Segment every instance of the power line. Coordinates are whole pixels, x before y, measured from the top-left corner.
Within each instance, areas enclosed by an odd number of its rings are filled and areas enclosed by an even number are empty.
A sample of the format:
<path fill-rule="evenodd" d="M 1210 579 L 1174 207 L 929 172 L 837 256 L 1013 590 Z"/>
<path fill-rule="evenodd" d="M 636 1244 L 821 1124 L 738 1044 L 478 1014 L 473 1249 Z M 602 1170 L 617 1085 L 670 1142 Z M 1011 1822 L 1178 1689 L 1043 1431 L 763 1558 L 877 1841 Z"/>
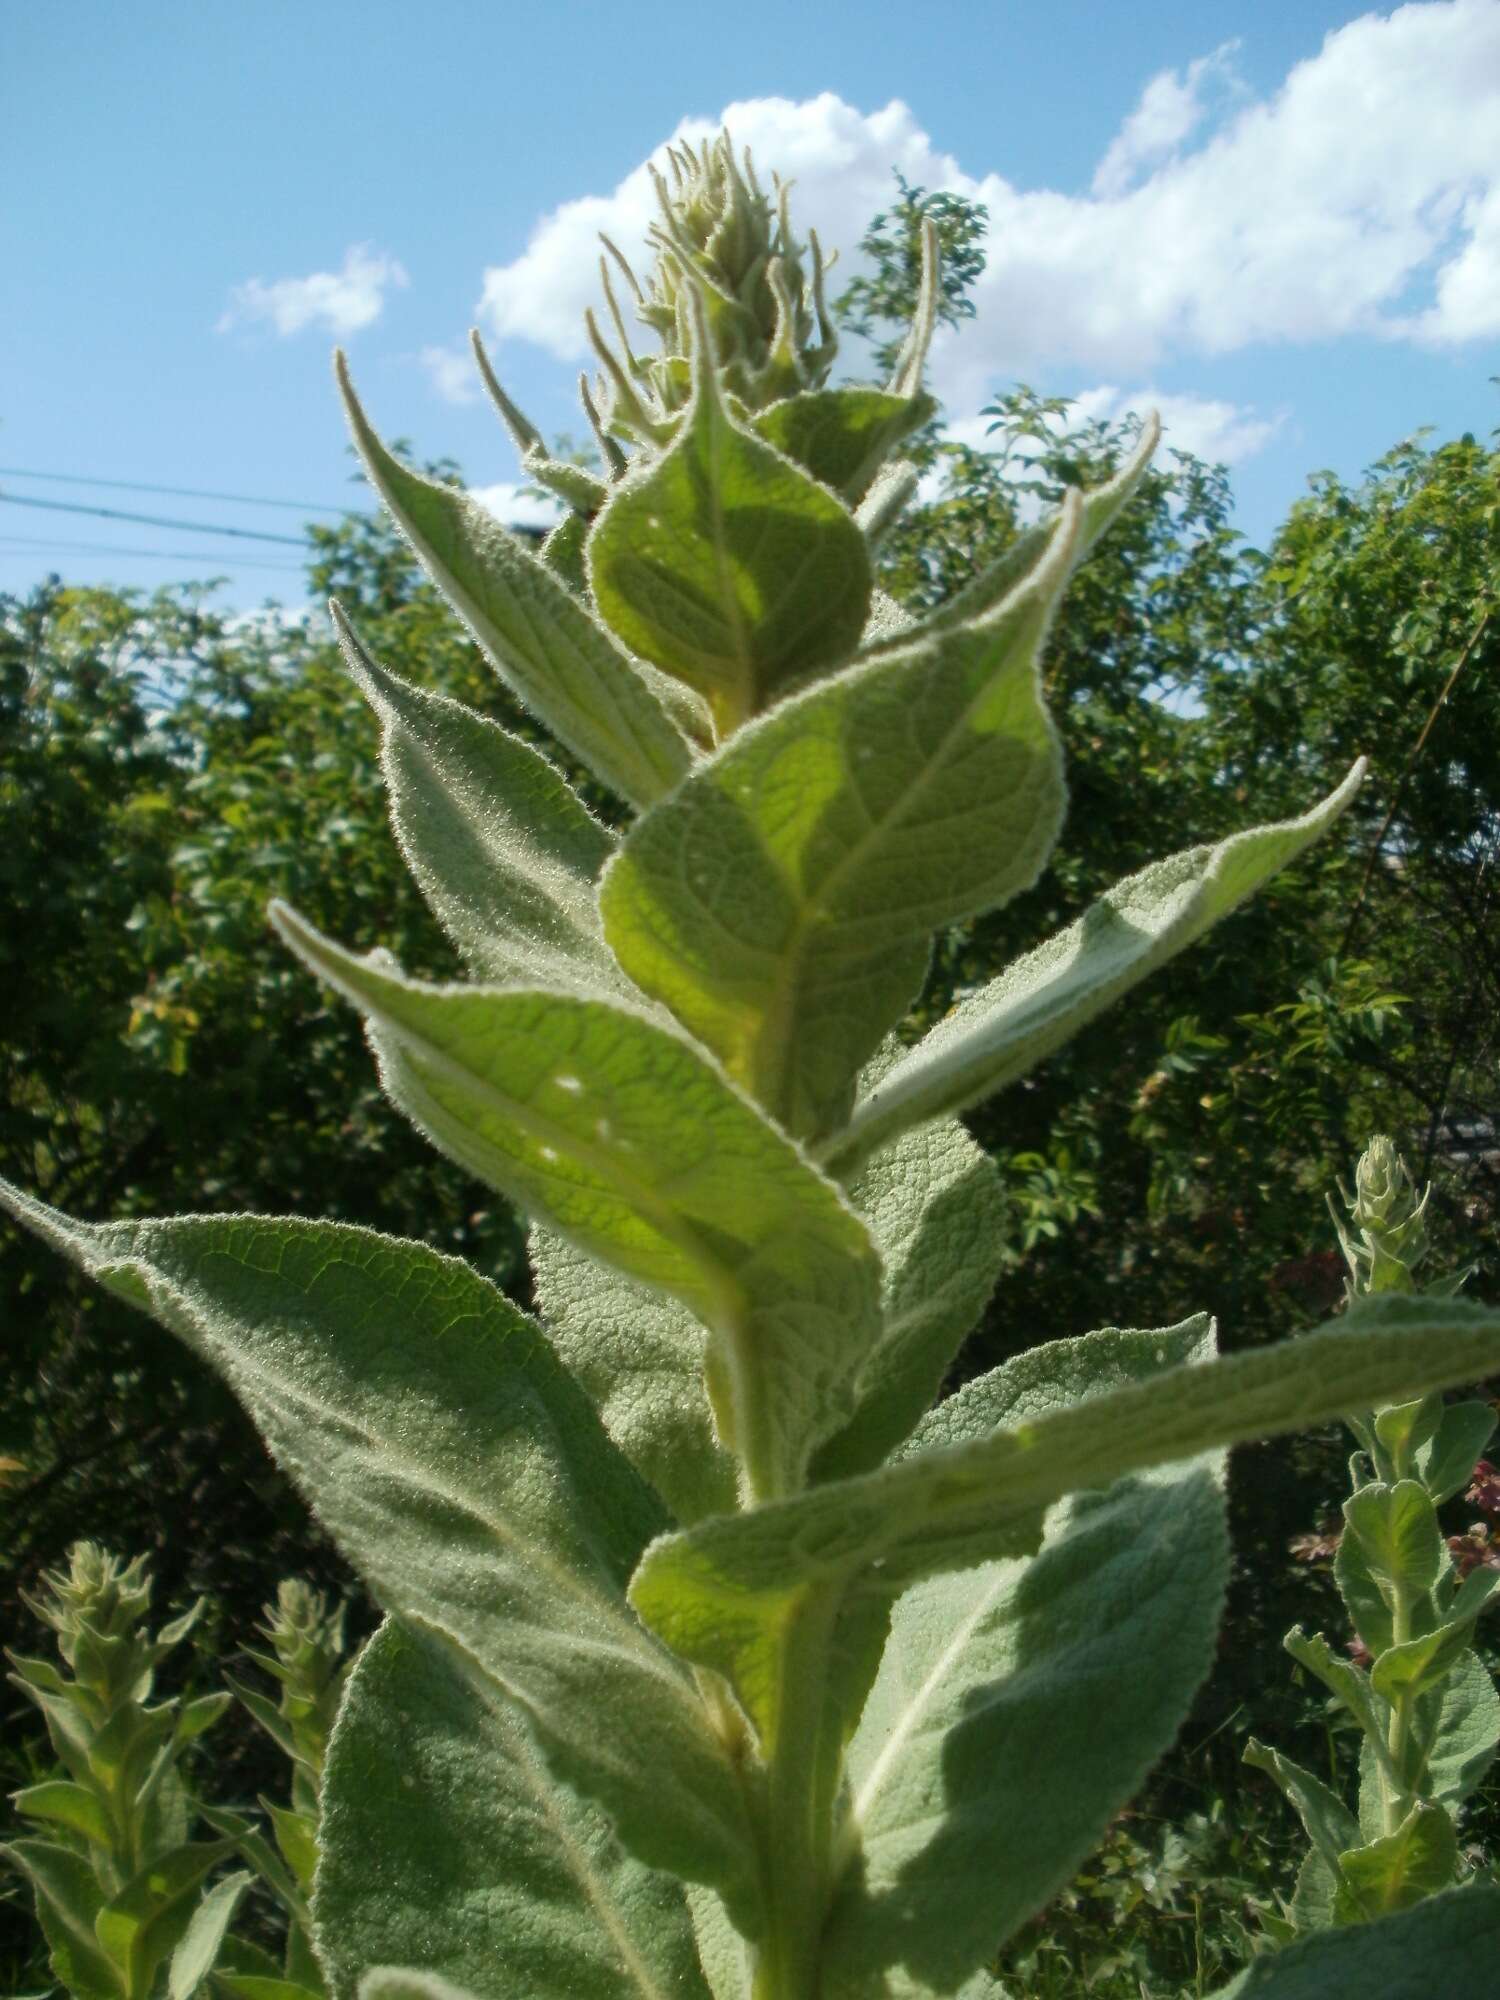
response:
<path fill-rule="evenodd" d="M 207 561 L 208 551 L 158 550 L 88 542 L 53 541 L 42 538 L 3 536 L 0 540 L 0 549 L 6 552 L 37 551 L 62 556 L 88 554 L 194 563 Z M 237 568 L 252 567 L 285 574 L 304 574 L 302 564 L 235 555 L 234 560 Z"/>
<path fill-rule="evenodd" d="M 0 477 L 13 477 L 93 487 L 102 487 L 180 497 L 189 497 L 302 512 L 340 514 L 356 510 L 324 504 L 249 496 L 204 489 L 197 489 L 105 478 L 94 478 L 15 468 L 0 468 Z"/>
<path fill-rule="evenodd" d="M 122 510 L 19 496 L 0 492 L 0 503 L 53 511 L 60 511 L 159 527 L 274 543 L 301 549 L 308 547 L 309 537 L 295 537 L 235 527 L 201 523 Z"/>

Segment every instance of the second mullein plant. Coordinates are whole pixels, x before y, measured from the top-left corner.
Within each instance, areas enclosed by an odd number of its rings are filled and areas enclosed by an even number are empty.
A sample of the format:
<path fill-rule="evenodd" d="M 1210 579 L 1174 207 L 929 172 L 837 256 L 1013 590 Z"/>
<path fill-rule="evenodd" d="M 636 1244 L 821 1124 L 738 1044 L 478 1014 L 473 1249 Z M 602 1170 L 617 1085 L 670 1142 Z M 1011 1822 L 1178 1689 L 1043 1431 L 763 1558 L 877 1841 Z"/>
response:
<path fill-rule="evenodd" d="M 1434 1393 L 1344 1417 L 1357 1443 L 1333 1572 L 1356 1636 L 1355 1661 L 1298 1627 L 1286 1636 L 1287 1650 L 1354 1728 L 1360 1754 L 1357 1804 L 1352 1808 L 1323 1779 L 1252 1739 L 1245 1758 L 1275 1778 L 1301 1819 L 1310 1844 L 1285 1921 L 1293 1934 L 1358 1922 L 1409 1906 L 1473 1873 L 1458 1838 L 1458 1812 L 1485 1779 L 1500 1742 L 1500 1695 L 1474 1647 L 1477 1622 L 1500 1586 L 1500 1568 L 1464 1562 L 1465 1540 L 1445 1540 L 1437 1510 L 1468 1486 L 1497 1425 L 1493 1405 L 1477 1399 L 1448 1403 Z M 1381 1137 L 1359 1159 L 1347 1224 L 1333 1211 L 1349 1272 L 1346 1289 L 1350 1309 L 1366 1298 L 1417 1295 L 1417 1271 L 1427 1252 L 1425 1192 L 1419 1197 L 1391 1140 Z M 1456 1294 L 1466 1271 L 1422 1287 L 1429 1298 Z"/>
<path fill-rule="evenodd" d="M 531 1216 L 537 1320 L 516 1309 L 484 1275 L 425 1246 L 309 1219 L 214 1216 L 84 1225 L 12 1192 L 12 1212 L 218 1365 L 389 1614 L 348 1681 L 327 1761 L 312 1920 L 330 1991 L 375 2000 L 840 2000 L 990 1994 L 996 1949 L 1065 1882 L 1174 1736 L 1213 1658 L 1228 1566 L 1221 1457 L 1229 1445 L 1476 1379 L 1500 1363 L 1500 1315 L 1427 1296 L 1359 1299 L 1336 1326 L 1265 1352 L 1218 1359 L 1208 1321 L 1048 1340 L 932 1406 L 998 1275 L 1004 1235 L 998 1178 L 957 1117 L 1047 1058 L 1325 832 L 1359 775 L 1301 818 L 1175 855 L 1122 882 L 1067 932 L 1041 943 L 912 1046 L 899 1038 L 937 932 L 1016 896 L 1044 869 L 1064 819 L 1064 763 L 1037 666 L 1066 581 L 1133 494 L 1157 434 L 1102 488 L 1075 494 L 940 611 L 912 622 L 875 588 L 875 552 L 916 482 L 900 447 L 932 412 L 921 382 L 938 291 L 931 233 L 917 323 L 886 387 L 835 386 L 820 256 L 725 141 L 673 155 L 645 283 L 610 249 L 601 377 L 586 393 L 601 473 L 555 461 L 489 376 L 534 477 L 568 506 L 538 558 L 459 490 L 418 476 L 383 446 L 339 371 L 366 470 L 432 577 L 516 696 L 622 806 L 623 832 L 600 823 L 549 760 L 491 722 L 379 665 L 340 616 L 348 664 L 380 717 L 395 836 L 470 974 L 449 986 L 415 983 L 370 939 L 337 944 L 284 907 L 273 920 L 300 959 L 364 1014 L 385 1089 L 436 1144 Z M 1252 1967 L 1244 1992 L 1272 2000 L 1477 1988 L 1500 1945 L 1500 1891 L 1471 1885 L 1379 1925 L 1320 1936 Z M 660 351 L 635 355 L 621 298 Z"/>

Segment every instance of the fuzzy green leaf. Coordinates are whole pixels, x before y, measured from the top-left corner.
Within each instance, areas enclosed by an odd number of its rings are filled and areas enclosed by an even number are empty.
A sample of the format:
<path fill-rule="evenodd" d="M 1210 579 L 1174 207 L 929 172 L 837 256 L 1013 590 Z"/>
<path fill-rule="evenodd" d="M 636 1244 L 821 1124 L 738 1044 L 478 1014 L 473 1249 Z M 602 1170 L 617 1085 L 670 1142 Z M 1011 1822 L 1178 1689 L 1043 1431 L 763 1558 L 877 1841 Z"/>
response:
<path fill-rule="evenodd" d="M 1466 1996 L 1466 2000 L 1479 2000 L 1489 1987 L 1500 1948 L 1500 1887 L 1473 1886 L 1434 1897 L 1411 1911 L 1369 1924 L 1322 1934 L 1256 1960 L 1212 2000 L 1433 2000 L 1436 1995 Z"/>
<path fill-rule="evenodd" d="M 842 1173 L 904 1127 L 976 1103 L 1026 1074 L 1135 985 L 1206 932 L 1323 834 L 1353 798 L 1364 773 L 1363 759 L 1331 795 L 1304 816 L 1237 834 L 1213 847 L 1198 846 L 1154 864 L 1110 889 L 1079 921 L 1021 959 L 959 1006 L 882 1079 L 858 1107 L 847 1131 L 826 1148 L 830 1164 Z"/>
<path fill-rule="evenodd" d="M 1389 1588 L 1414 1598 L 1429 1594 L 1450 1563 L 1432 1500 L 1418 1481 L 1402 1480 L 1389 1486 L 1373 1481 L 1350 1497 L 1343 1509 L 1348 1529 L 1361 1545 L 1366 1561 L 1378 1576 L 1388 1579 Z"/>
<path fill-rule="evenodd" d="M 1456 1600 L 1447 1620 L 1433 1630 L 1384 1651 L 1371 1668 L 1371 1682 L 1377 1693 L 1392 1702 L 1404 1695 L 1420 1695 L 1439 1686 L 1456 1663 L 1468 1652 L 1472 1641 L 1473 1623 L 1487 1598 L 1500 1581 L 1494 1572 L 1475 1571 Z M 1481 1588 L 1470 1593 L 1467 1588 L 1477 1578 Z"/>
<path fill-rule="evenodd" d="M 1025 582 L 1045 555 L 1057 525 L 1055 517 L 1024 529 L 1000 559 L 923 619 L 908 622 L 905 632 L 877 638 L 874 645 L 881 649 L 949 629 L 984 615 Z M 1082 510 L 1079 533 L 1070 558 L 1073 568 L 1082 562 L 1118 518 L 1139 487 L 1161 435 L 1161 424 L 1154 414 L 1147 420 L 1135 449 L 1111 480 L 1082 493 Z"/>
<path fill-rule="evenodd" d="M 681 1885 L 627 1855 L 604 1813 L 555 1781 L 520 1710 L 466 1678 L 423 1636 L 390 1621 L 360 1657 L 345 1696 L 329 1757 L 324 1789 L 323 1856 L 314 1907 L 319 1938 L 332 1975 L 335 2000 L 352 1993 L 360 1974 L 371 1965 L 419 1965 L 486 2000 L 670 2000 L 706 1999 Z"/>
<path fill-rule="evenodd" d="M 600 897 L 607 940 L 633 981 L 666 1004 L 784 1126 L 800 1135 L 832 1131 L 846 1118 L 856 1075 L 910 1005 L 925 970 L 932 931 L 1005 902 L 1037 878 L 1058 833 L 1064 806 L 1061 750 L 1042 701 L 1037 661 L 1064 580 L 1078 515 L 1074 501 L 1045 560 L 1022 590 L 982 623 L 835 676 L 746 728 L 635 829 L 602 878 Z"/>
<path fill-rule="evenodd" d="M 1344 1887 L 1335 1904 L 1340 1913 L 1361 1921 L 1402 1911 L 1453 1885 L 1459 1862 L 1457 1838 L 1450 1816 L 1440 1805 L 1418 1804 L 1395 1831 L 1367 1845 L 1352 1848 L 1339 1858 Z"/>
<path fill-rule="evenodd" d="M 871 1470 L 908 1436 L 931 1405 L 962 1342 L 984 1310 L 1006 1254 L 1006 1200 L 995 1164 L 955 1121 L 937 1121 L 907 1133 L 871 1161 L 849 1189 L 850 1202 L 866 1221 L 884 1266 L 883 1331 L 860 1376 L 858 1406 L 847 1426 L 818 1449 L 812 1475 L 821 1482 Z"/>
<path fill-rule="evenodd" d="M 1359 1823 L 1341 1799 L 1324 1782 L 1281 1753 L 1251 1738 L 1246 1744 L 1243 1762 L 1270 1775 L 1296 1811 L 1317 1855 L 1337 1880 L 1341 1854 L 1360 1843 Z"/>
<path fill-rule="evenodd" d="M 377 1967 L 360 1980 L 357 2000 L 484 2000 L 470 1989 L 458 1987 L 436 1975 L 422 1971 L 392 1967 Z"/>
<path fill-rule="evenodd" d="M 758 411 L 750 422 L 756 434 L 841 497 L 852 508 L 861 502 L 893 448 L 930 419 L 938 405 L 928 394 L 902 398 L 871 387 L 846 385 L 799 394 Z"/>
<path fill-rule="evenodd" d="M 889 1641 L 849 1753 L 851 1800 L 840 1840 L 845 1869 L 826 1930 L 824 1987 L 829 2000 L 861 2000 L 865 1994 L 950 1993 L 1070 1877 L 1174 1736 L 1213 1660 L 1228 1569 L 1228 1543 L 1217 1468 L 1200 1460 L 1072 1500 L 1053 1512 L 1035 1558 L 986 1564 L 924 1581 L 895 1604 Z M 1164 1349 L 1178 1363 L 1212 1350 L 1206 1322 L 1158 1332 L 1103 1332 L 1066 1345 L 1052 1368 L 1032 1354 L 969 1385 L 912 1437 L 911 1454 L 937 1438 L 950 1445 L 1024 1423 L 1083 1395 L 1160 1376 Z"/>
<path fill-rule="evenodd" d="M 856 1372 L 879 1334 L 879 1265 L 867 1233 L 835 1188 L 683 1038 L 627 1007 L 553 992 L 420 986 L 344 952 L 282 908 L 274 920 L 299 954 L 370 1017 L 388 1093 L 447 1153 L 541 1220 L 626 1274 L 681 1298 L 709 1330 L 707 1379 L 720 1436 L 741 1455 L 753 1492 L 770 1495 L 796 1489 L 812 1448 L 849 1418 Z"/>
<path fill-rule="evenodd" d="M 240 1871 L 219 1881 L 201 1898 L 172 1956 L 168 1979 L 168 2000 L 193 2000 L 216 1965 L 228 1928 L 244 1894 L 255 1878 L 248 1872 Z"/>
<path fill-rule="evenodd" d="M 737 1503 L 737 1470 L 733 1457 L 718 1441 L 704 1380 L 705 1331 L 683 1303 L 623 1277 L 551 1231 L 534 1228 L 529 1239 L 537 1309 L 562 1360 L 594 1401 L 610 1437 L 646 1480 L 658 1490 L 678 1524 L 687 1525 L 708 1514 L 733 1511 Z"/>
<path fill-rule="evenodd" d="M 1417 1469 L 1435 1504 L 1440 1505 L 1470 1484 L 1477 1463 L 1497 1429 L 1494 1408 L 1488 1403 L 1470 1400 L 1445 1407 L 1434 1437 L 1417 1452 Z"/>
<path fill-rule="evenodd" d="M 1494 1372 L 1500 1360 L 1500 1314 L 1455 1301 L 1387 1297 L 1360 1301 L 1329 1327 L 1278 1345 L 1193 1366 L 1164 1367 L 1155 1381 L 1114 1390 L 972 1443 L 917 1453 L 872 1474 L 833 1483 L 736 1519 L 709 1521 L 652 1545 L 632 1582 L 629 1594 L 643 1616 L 681 1655 L 727 1674 L 758 1725 L 774 1695 L 771 1677 L 776 1633 L 797 1608 L 821 1593 L 891 1593 L 924 1576 L 977 1561 L 1033 1551 L 1045 1508 L 1074 1490 L 1105 1487 L 1130 1473 L 1257 1438 L 1308 1428 L 1351 1408 L 1369 1407 Z"/>
<path fill-rule="evenodd" d="M 1284 1638 L 1284 1649 L 1307 1670 L 1346 1708 L 1364 1732 L 1364 1744 L 1380 1774 L 1398 1792 L 1404 1783 L 1386 1744 L 1390 1710 L 1385 1702 L 1373 1692 L 1368 1675 L 1340 1653 L 1336 1653 L 1321 1635 L 1310 1635 L 1295 1625 Z"/>
<path fill-rule="evenodd" d="M 428 573 L 517 697 L 612 790 L 637 807 L 648 805 L 678 782 L 691 766 L 693 751 L 649 673 L 629 657 L 571 590 L 469 495 L 413 473 L 389 452 L 365 419 L 341 355 L 337 357 L 338 382 L 357 448 L 373 483 Z"/>
<path fill-rule="evenodd" d="M 470 967 L 483 977 L 502 981 L 551 980 L 611 991 L 621 981 L 603 941 L 596 908 L 595 881 L 616 843 L 548 762 L 526 744 L 452 699 L 414 687 L 375 662 L 335 604 L 334 616 L 346 662 L 382 724 L 382 762 L 396 838 L 422 893 Z"/>
<path fill-rule="evenodd" d="M 113 1845 L 113 1835 L 103 1802 L 94 1790 L 66 1780 L 50 1780 L 24 1788 L 9 1795 L 16 1810 L 25 1816 L 64 1826 L 106 1849 Z"/>
<path fill-rule="evenodd" d="M 93 1869 L 80 1854 L 51 1842 L 27 1838 L 0 1847 L 0 1855 L 26 1876 L 34 1895 L 38 1921 L 47 1943 L 51 1968 L 73 2000 L 127 2000 L 124 1979 L 98 1941 L 94 1925 L 103 1900 Z"/>
<path fill-rule="evenodd" d="M 734 422 L 724 404 L 700 307 L 694 298 L 693 395 L 672 444 L 638 476 L 623 481 L 596 519 L 585 551 L 589 577 L 600 615 L 628 648 L 698 691 L 709 704 L 720 736 L 727 735 L 794 681 L 845 659 L 856 649 L 869 603 L 872 573 L 864 539 L 847 508 L 799 467 Z"/>
<path fill-rule="evenodd" d="M 739 1895 L 748 1864 L 739 1790 L 691 1680 L 637 1624 L 621 1594 L 642 1543 L 665 1524 L 660 1505 L 610 1445 L 588 1400 L 562 1369 L 539 1330 L 468 1266 L 426 1248 L 351 1227 L 294 1220 L 206 1217 L 85 1227 L 11 1192 L 11 1211 L 113 1290 L 161 1319 L 216 1365 L 243 1400 L 279 1459 L 386 1606 L 442 1640 L 462 1667 L 535 1715 L 560 1775 L 602 1799 L 658 1865 L 705 1876 Z M 649 1795 L 638 1787 L 637 1758 L 653 1771 Z"/>
<path fill-rule="evenodd" d="M 173 1951 L 191 1923 L 199 1883 L 233 1848 L 229 1841 L 188 1843 L 142 1867 L 95 1915 L 95 1933 L 100 1945 L 122 1974 L 122 1983 L 130 2000 L 146 2000 L 158 1967 Z"/>
<path fill-rule="evenodd" d="M 1459 1659 L 1438 1691 L 1418 1706 L 1414 1731 L 1429 1747 L 1424 1788 L 1436 1802 L 1454 1809 L 1473 1794 L 1492 1765 L 1500 1742 L 1500 1697 L 1491 1673 L 1472 1650 Z"/>

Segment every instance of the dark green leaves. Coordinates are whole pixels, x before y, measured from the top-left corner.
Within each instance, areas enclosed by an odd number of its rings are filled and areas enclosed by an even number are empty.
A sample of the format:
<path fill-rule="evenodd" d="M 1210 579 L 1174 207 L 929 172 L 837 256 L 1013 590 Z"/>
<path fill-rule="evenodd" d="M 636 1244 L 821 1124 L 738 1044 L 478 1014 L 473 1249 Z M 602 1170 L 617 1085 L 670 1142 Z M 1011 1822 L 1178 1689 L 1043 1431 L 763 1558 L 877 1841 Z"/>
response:
<path fill-rule="evenodd" d="M 608 941 L 632 979 L 664 1003 L 789 1130 L 802 1135 L 834 1131 L 847 1114 L 853 1078 L 916 995 L 935 928 L 1000 904 L 1035 880 L 1049 853 L 1064 811 L 1061 754 L 1041 697 L 1036 660 L 1067 573 L 1078 514 L 1074 500 L 1044 561 L 1016 594 L 983 622 L 847 671 L 785 704 L 743 731 L 637 827 L 605 875 L 600 899 Z"/>
<path fill-rule="evenodd" d="M 1500 1888 L 1476 1886 L 1437 1896 L 1414 1910 L 1383 1921 L 1323 1935 L 1258 1959 L 1213 2000 L 1346 2000 L 1433 2000 L 1437 1994 L 1478 1997 L 1487 1990 L 1500 1949 Z"/>
<path fill-rule="evenodd" d="M 708 703 L 722 738 L 795 681 L 845 660 L 858 643 L 869 601 L 872 574 L 863 536 L 842 503 L 783 455 L 736 425 L 725 409 L 695 293 L 694 392 L 675 440 L 643 474 L 620 485 L 594 525 L 585 554 L 599 613 L 628 648 L 698 691 Z"/>

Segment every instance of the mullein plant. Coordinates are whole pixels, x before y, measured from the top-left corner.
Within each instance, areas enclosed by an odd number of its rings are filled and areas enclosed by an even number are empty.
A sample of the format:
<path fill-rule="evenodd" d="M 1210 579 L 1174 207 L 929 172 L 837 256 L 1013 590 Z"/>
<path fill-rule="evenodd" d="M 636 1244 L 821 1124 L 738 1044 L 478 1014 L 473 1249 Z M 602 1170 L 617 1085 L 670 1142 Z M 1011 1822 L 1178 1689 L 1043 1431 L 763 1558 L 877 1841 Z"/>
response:
<path fill-rule="evenodd" d="M 538 558 L 458 489 L 421 478 L 385 448 L 337 371 L 365 468 L 423 563 L 512 691 L 621 805 L 619 832 L 590 814 L 554 763 L 489 721 L 379 665 L 335 609 L 349 668 L 379 715 L 395 835 L 469 975 L 437 986 L 324 937 L 284 906 L 272 918 L 294 953 L 364 1014 L 384 1087 L 436 1144 L 530 1215 L 537 1320 L 461 1261 L 343 1224 L 230 1215 L 84 1225 L 12 1191 L 12 1212 L 219 1366 L 389 1615 L 348 1679 L 326 1762 L 312 1921 L 330 1993 L 374 2000 L 853 2000 L 998 1992 L 987 1966 L 1004 1940 L 1063 1885 L 1173 1737 L 1212 1661 L 1228 1563 L 1221 1476 L 1227 1446 L 1476 1379 L 1500 1363 L 1500 1314 L 1427 1296 L 1360 1298 L 1337 1324 L 1275 1349 L 1219 1359 L 1208 1321 L 1049 1339 L 931 1407 L 997 1276 L 1006 1235 L 998 1176 L 957 1115 L 1025 1074 L 1322 835 L 1353 795 L 1358 772 L 1303 817 L 1183 852 L 1130 877 L 908 1047 L 899 1036 L 938 930 L 1006 902 L 1044 869 L 1064 817 L 1063 757 L 1037 665 L 1067 578 L 1132 496 L 1157 430 L 1105 486 L 1075 494 L 939 611 L 912 621 L 875 589 L 874 553 L 914 483 L 899 449 L 931 408 L 921 384 L 938 287 L 932 234 L 913 333 L 884 388 L 832 385 L 819 256 L 793 242 L 786 206 L 723 141 L 672 160 L 647 283 L 615 287 L 660 351 L 641 361 L 613 309 L 588 403 L 601 433 L 602 476 L 555 464 L 501 392 L 511 426 L 570 511 Z M 1250 1969 L 1253 1995 L 1403 1994 L 1482 1977 L 1500 1943 L 1500 1891 L 1474 1884 L 1366 1929 L 1326 1933 Z"/>
<path fill-rule="evenodd" d="M 309 1902 L 319 1852 L 320 1792 L 328 1743 L 348 1666 L 344 1639 L 345 1605 L 330 1608 L 326 1597 L 298 1578 L 282 1580 L 275 1605 L 266 1605 L 264 1632 L 272 1651 L 247 1656 L 279 1686 L 279 1699 L 274 1701 L 254 1687 L 230 1679 L 230 1690 L 291 1763 L 290 1803 L 284 1806 L 265 1799 L 260 1801 L 270 1823 L 275 1846 L 244 1814 L 205 1805 L 204 1816 L 216 1830 L 233 1840 L 244 1859 L 281 1906 L 288 1925 L 284 1964 L 256 1971 L 247 1956 L 232 1969 L 219 1968 L 219 1985 L 237 2000 L 313 2000 L 327 1991 L 314 1948 Z M 274 1993 L 266 1989 L 266 1969 L 279 1981 Z"/>
<path fill-rule="evenodd" d="M 1497 1422 L 1490 1403 L 1431 1394 L 1344 1416 L 1357 1444 L 1333 1571 L 1358 1643 L 1355 1661 L 1297 1627 L 1286 1637 L 1286 1648 L 1354 1726 L 1360 1749 L 1357 1803 L 1351 1808 L 1328 1783 L 1252 1738 L 1245 1759 L 1272 1775 L 1298 1813 L 1311 1844 L 1286 1916 L 1293 1933 L 1355 1923 L 1412 1905 L 1474 1873 L 1474 1861 L 1460 1848 L 1457 1814 L 1484 1779 L 1500 1742 L 1500 1696 L 1473 1646 L 1477 1622 L 1500 1586 L 1500 1571 L 1485 1561 L 1469 1565 L 1442 1532 L 1437 1509 L 1472 1484 Z M 1468 1272 L 1420 1284 L 1416 1273 L 1428 1251 L 1425 1216 L 1429 1190 L 1419 1196 L 1391 1140 L 1377 1136 L 1357 1164 L 1353 1195 L 1341 1187 L 1349 1220 L 1332 1211 L 1348 1269 L 1347 1310 L 1374 1296 L 1451 1298 Z"/>
<path fill-rule="evenodd" d="M 250 1876 L 239 1872 L 204 1889 L 205 1879 L 233 1853 L 233 1842 L 190 1837 L 200 1809 L 183 1782 L 180 1766 L 183 1749 L 219 1721 L 232 1698 L 223 1692 L 151 1702 L 156 1669 L 197 1623 L 204 1601 L 153 1634 L 145 1625 L 151 1591 L 143 1557 L 126 1564 L 88 1542 L 70 1550 L 69 1569 L 45 1576 L 46 1594 L 25 1602 L 53 1631 L 60 1660 L 12 1655 L 13 1681 L 41 1711 L 64 1773 L 13 1794 L 15 1808 L 38 1828 L 0 1851 L 29 1881 L 56 1977 L 78 2000 L 149 2000 L 161 1993 L 185 2000 L 202 1989 Z"/>

